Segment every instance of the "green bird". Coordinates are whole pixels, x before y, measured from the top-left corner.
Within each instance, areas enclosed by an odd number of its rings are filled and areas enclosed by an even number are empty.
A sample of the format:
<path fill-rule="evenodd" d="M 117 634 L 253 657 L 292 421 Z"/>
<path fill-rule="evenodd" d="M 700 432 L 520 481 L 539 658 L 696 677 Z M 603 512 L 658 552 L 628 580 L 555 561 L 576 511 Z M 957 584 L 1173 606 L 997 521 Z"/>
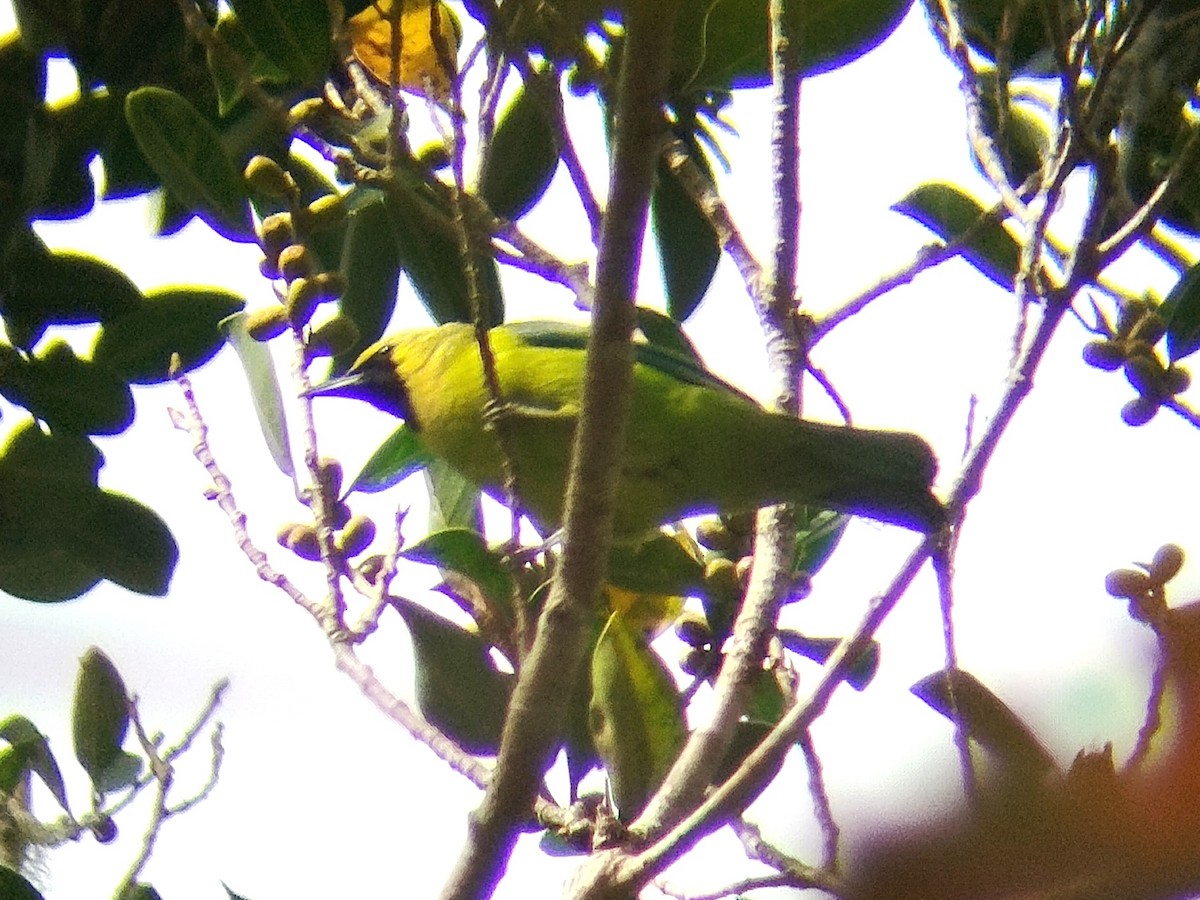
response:
<path fill-rule="evenodd" d="M 773 413 L 705 369 L 682 349 L 641 342 L 636 344 L 632 404 L 615 505 L 614 532 L 620 537 L 635 537 L 688 516 L 714 512 L 733 513 L 789 501 L 839 510 L 926 532 L 938 527 L 944 509 L 929 490 L 937 465 L 928 444 L 913 434 L 821 424 Z M 480 352 L 471 325 L 454 323 L 392 334 L 364 351 L 345 375 L 315 387 L 311 393 L 357 398 L 404 420 L 420 436 L 426 448 L 483 489 L 498 492 L 503 486 L 502 458 L 495 433 L 488 425 L 491 398 L 485 385 Z M 499 380 L 520 508 L 542 529 L 554 530 L 562 524 L 570 450 L 581 403 L 587 328 L 563 323 L 529 322 L 492 327 L 489 339 Z"/>

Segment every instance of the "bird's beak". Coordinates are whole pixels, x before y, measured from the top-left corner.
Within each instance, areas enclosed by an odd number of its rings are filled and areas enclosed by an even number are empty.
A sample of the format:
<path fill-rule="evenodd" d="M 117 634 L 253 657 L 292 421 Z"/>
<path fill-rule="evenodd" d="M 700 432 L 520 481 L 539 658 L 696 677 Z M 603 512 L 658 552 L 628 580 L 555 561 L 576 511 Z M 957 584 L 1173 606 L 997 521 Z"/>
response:
<path fill-rule="evenodd" d="M 304 392 L 304 396 L 348 396 L 357 397 L 368 380 L 362 371 L 351 371 L 341 376 L 330 379 L 320 384 L 312 386 Z"/>

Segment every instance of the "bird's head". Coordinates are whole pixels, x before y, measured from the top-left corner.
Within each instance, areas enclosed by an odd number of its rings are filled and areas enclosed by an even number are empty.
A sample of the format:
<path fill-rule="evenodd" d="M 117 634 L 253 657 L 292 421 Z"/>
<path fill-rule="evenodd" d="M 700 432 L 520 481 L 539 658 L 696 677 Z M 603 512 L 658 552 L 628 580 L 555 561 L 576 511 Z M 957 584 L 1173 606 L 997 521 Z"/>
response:
<path fill-rule="evenodd" d="M 417 428 L 406 384 L 398 372 L 393 359 L 396 347 L 392 341 L 384 340 L 365 350 L 345 374 L 315 386 L 308 391 L 308 396 L 330 396 L 347 397 L 364 401 L 383 411 L 403 420 L 412 428 Z"/>

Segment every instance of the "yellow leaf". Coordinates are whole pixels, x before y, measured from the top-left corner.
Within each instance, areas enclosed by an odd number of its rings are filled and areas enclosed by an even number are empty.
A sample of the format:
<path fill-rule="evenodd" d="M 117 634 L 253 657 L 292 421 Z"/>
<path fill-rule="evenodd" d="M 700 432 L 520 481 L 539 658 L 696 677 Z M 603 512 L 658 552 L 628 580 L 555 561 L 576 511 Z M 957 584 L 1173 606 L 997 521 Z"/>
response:
<path fill-rule="evenodd" d="M 393 84 L 412 93 L 439 98 L 448 96 L 452 79 L 456 72 L 456 60 L 461 31 L 457 18 L 444 3 L 433 4 L 430 0 L 379 0 L 346 21 L 354 57 L 372 76 L 386 84 Z M 393 24 L 399 19 L 398 41 L 393 42 Z M 439 41 L 432 38 L 435 33 L 440 35 Z"/>
<path fill-rule="evenodd" d="M 666 629 L 682 613 L 684 602 L 683 597 L 657 593 L 637 592 L 608 583 L 604 589 L 610 609 L 623 617 L 627 625 L 642 635 L 652 639 Z"/>

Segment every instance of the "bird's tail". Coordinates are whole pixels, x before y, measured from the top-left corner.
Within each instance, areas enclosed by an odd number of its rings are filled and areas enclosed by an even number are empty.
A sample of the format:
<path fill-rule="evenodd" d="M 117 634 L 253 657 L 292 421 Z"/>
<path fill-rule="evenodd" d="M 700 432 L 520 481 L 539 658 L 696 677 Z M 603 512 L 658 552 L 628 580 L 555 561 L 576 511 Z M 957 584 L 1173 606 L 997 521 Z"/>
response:
<path fill-rule="evenodd" d="M 937 470 L 937 461 L 926 441 L 911 433 L 862 429 L 799 421 L 804 433 L 802 443 L 803 464 L 823 473 L 824 488 L 810 501 L 831 508 L 928 533 L 940 527 L 945 517 L 945 508 L 930 490 Z"/>

